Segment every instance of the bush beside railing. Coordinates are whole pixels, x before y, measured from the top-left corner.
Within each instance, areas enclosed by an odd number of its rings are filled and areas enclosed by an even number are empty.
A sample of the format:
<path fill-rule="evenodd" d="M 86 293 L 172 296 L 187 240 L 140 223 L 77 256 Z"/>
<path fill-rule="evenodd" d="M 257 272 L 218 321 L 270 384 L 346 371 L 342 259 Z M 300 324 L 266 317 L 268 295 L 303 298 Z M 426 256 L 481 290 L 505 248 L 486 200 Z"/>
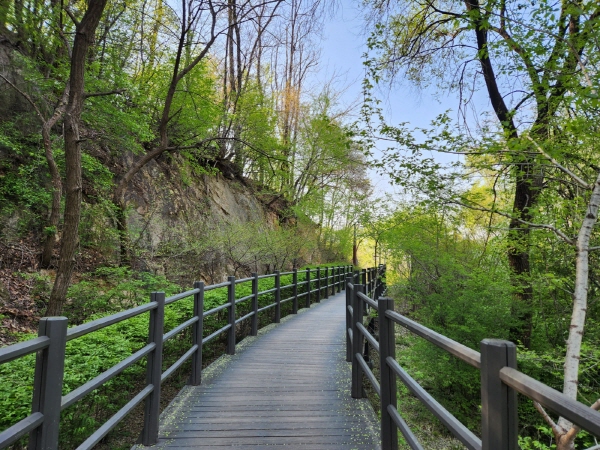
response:
<path fill-rule="evenodd" d="M 480 343 L 480 353 L 429 329 L 395 312 L 393 299 L 382 297 L 383 291 L 376 289 L 370 298 L 365 292 L 365 281 L 357 285 L 355 276 L 348 276 L 346 280 L 347 328 L 347 360 L 352 363 L 352 398 L 364 398 L 363 374 L 380 397 L 382 449 L 391 450 L 398 449 L 398 436 L 397 429 L 401 431 L 411 449 L 423 449 L 417 439 L 397 410 L 397 379 L 401 380 L 416 398 L 420 400 L 449 430 L 460 441 L 470 450 L 518 450 L 517 392 L 522 394 L 546 407 L 596 436 L 600 436 L 600 413 L 581 403 L 518 371 L 516 347 L 512 342 L 487 338 Z M 467 428 L 428 393 L 399 365 L 395 358 L 395 324 L 400 325 L 481 371 L 481 439 Z M 366 340 L 379 353 L 380 379 L 379 383 L 365 360 L 362 349 Z M 365 304 L 378 311 L 379 323 L 378 341 L 363 325 L 363 313 Z"/>
<path fill-rule="evenodd" d="M 61 411 L 76 403 L 133 365 L 146 358 L 146 386 L 79 446 L 78 450 L 92 448 L 113 429 L 141 402 L 145 402 L 142 443 L 149 446 L 157 441 L 161 384 L 187 361 L 191 360 L 191 373 L 189 384 L 198 385 L 201 381 L 203 346 L 222 334 L 226 335 L 226 353 L 235 354 L 236 326 L 245 320 L 250 320 L 251 335 L 257 335 L 260 314 L 273 309 L 273 321 L 277 323 L 281 320 L 281 305 L 292 302 L 292 313 L 297 313 L 300 306 L 309 307 L 312 300 L 317 302 L 343 289 L 346 275 L 351 272 L 353 266 L 338 266 L 272 274 L 239 279 L 230 276 L 226 282 L 209 286 L 197 281 L 192 290 L 169 297 L 162 292 L 151 293 L 149 303 L 68 329 L 66 317 L 44 318 L 40 320 L 39 337 L 0 349 L 0 365 L 34 353 L 36 357 L 31 414 L 0 433 L 0 448 L 5 448 L 29 433 L 29 450 L 52 450 L 58 448 Z M 140 315 L 149 312 L 148 343 L 130 356 L 63 396 L 62 392 L 65 366 L 65 350 L 67 342 Z M 167 369 L 163 371 L 163 344 L 189 328 L 192 329 L 192 346 Z M 165 306 L 193 297 L 193 316 L 165 333 Z M 219 288 L 227 288 L 227 299 L 225 303 L 204 311 L 204 293 Z M 206 336 L 204 329 L 205 319 L 221 312 L 227 312 L 227 324 Z M 251 294 L 236 299 L 236 286 L 242 283 L 252 283 Z M 273 278 L 274 287 L 259 292 L 259 279 Z M 250 302 L 249 312 L 240 317 L 236 315 L 237 306 Z M 259 299 L 272 295 L 274 301 L 260 307 Z M 291 277 L 293 283 L 281 286 L 282 277 Z M 282 293 L 290 296 L 282 299 Z"/>

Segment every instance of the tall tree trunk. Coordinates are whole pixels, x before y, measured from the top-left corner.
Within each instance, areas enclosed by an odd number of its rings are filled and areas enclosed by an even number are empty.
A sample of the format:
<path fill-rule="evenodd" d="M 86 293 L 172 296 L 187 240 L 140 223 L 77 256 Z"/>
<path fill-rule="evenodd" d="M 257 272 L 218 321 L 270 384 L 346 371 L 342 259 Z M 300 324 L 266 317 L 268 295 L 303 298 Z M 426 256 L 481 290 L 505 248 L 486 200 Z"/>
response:
<path fill-rule="evenodd" d="M 42 268 L 47 268 L 50 266 L 53 254 L 60 217 L 60 203 L 62 195 L 62 182 L 59 171 L 53 156 L 49 131 L 44 125 L 42 132 L 46 156 L 52 182 L 52 199 L 50 215 L 48 220 L 47 225 L 44 229 L 44 240 L 40 263 Z"/>
<path fill-rule="evenodd" d="M 356 228 L 357 228 L 356 224 L 354 224 L 353 237 L 353 246 L 352 263 L 354 267 L 358 266 L 358 255 L 357 257 L 358 251 L 357 232 Z"/>
<path fill-rule="evenodd" d="M 45 228 L 45 234 L 41 259 L 41 267 L 46 268 L 50 266 L 53 254 L 60 217 L 60 204 L 62 196 L 62 179 L 57 165 L 54 158 L 50 134 L 52 128 L 63 115 L 68 101 L 70 89 L 70 85 L 67 84 L 60 100 L 51 118 L 42 124 L 42 133 L 45 155 L 51 177 L 52 187 L 52 199 L 51 210 L 47 225 Z"/>
<path fill-rule="evenodd" d="M 515 163 L 515 187 L 512 213 L 513 217 L 509 226 L 509 237 L 510 243 L 507 256 L 512 273 L 512 282 L 515 289 L 515 302 L 514 311 L 517 317 L 517 322 L 510 332 L 510 340 L 522 342 L 528 349 L 530 344 L 532 325 L 531 303 L 533 294 L 533 290 L 530 278 L 529 245 L 530 228 L 519 220 L 529 221 L 530 216 L 530 210 L 537 197 L 537 185 L 542 185 L 534 174 L 534 160 L 525 155 L 518 155 Z M 499 87 L 487 45 L 488 39 L 488 29 L 486 13 L 480 7 L 479 0 L 466 0 L 465 5 L 468 11 L 473 12 L 474 26 L 478 51 L 478 57 L 481 67 L 489 98 L 495 113 L 509 140 L 518 138 L 518 132 L 511 113 L 506 104 Z"/>
<path fill-rule="evenodd" d="M 62 235 L 58 270 L 53 288 L 50 296 L 46 316 L 60 315 L 66 298 L 67 290 L 70 284 L 75 262 L 75 255 L 79 240 L 78 236 L 81 208 L 82 183 L 81 152 L 81 146 L 79 128 L 84 99 L 85 75 L 85 65 L 87 52 L 94 39 L 96 29 L 108 0 L 89 0 L 88 8 L 81 21 L 77 24 L 71 59 L 69 99 L 65 114 L 65 146 L 66 176 L 65 189 L 66 193 L 64 226 Z"/>
<path fill-rule="evenodd" d="M 520 341 L 526 348 L 530 348 L 533 323 L 533 313 L 532 309 L 533 297 L 533 292 L 530 261 L 529 257 L 531 228 L 525 222 L 533 222 L 532 208 L 536 203 L 543 185 L 543 173 L 539 165 L 529 156 L 522 156 L 520 160 L 515 162 L 515 186 L 512 216 L 509 227 L 509 237 L 508 260 L 513 276 L 512 282 L 515 289 L 515 295 L 516 301 L 513 307 L 513 317 L 517 320 L 509 331 L 509 338 L 515 342 Z M 547 127 L 541 127 L 536 130 L 536 134 L 542 136 L 546 133 Z"/>
<path fill-rule="evenodd" d="M 600 205 L 600 173 L 592 186 L 592 192 L 575 245 L 576 249 L 576 272 L 575 287 L 573 295 L 573 305 L 566 350 L 564 368 L 563 393 L 573 399 L 577 399 L 580 355 L 586 315 L 589 279 L 589 262 L 590 242 L 593 229 L 598 220 L 598 213 Z M 553 428 L 557 442 L 557 450 L 574 450 L 574 441 L 579 431 L 570 421 L 562 417 L 558 421 L 557 427 Z M 598 410 L 598 401 L 592 407 Z"/>
<path fill-rule="evenodd" d="M 115 201 L 117 228 L 119 238 L 120 254 L 120 266 L 129 266 L 132 260 L 131 253 L 131 241 L 129 235 L 126 211 L 126 205 L 123 199 L 119 201 Z"/>

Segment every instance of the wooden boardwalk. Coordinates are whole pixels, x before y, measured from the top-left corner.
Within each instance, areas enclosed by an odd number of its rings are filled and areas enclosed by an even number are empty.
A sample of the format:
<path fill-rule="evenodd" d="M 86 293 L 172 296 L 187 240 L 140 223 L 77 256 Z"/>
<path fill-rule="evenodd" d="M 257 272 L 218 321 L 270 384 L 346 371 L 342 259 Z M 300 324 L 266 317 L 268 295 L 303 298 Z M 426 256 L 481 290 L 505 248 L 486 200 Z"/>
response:
<path fill-rule="evenodd" d="M 237 447 L 244 449 L 270 447 L 281 447 L 305 449 L 379 449 L 378 421 L 366 399 L 351 399 L 350 394 L 350 364 L 345 361 L 345 293 L 342 292 L 296 315 L 286 317 L 280 325 L 272 325 L 261 330 L 258 337 L 245 339 L 236 349 L 236 355 L 223 357 L 203 372 L 202 386 L 186 386 L 162 415 L 158 444 L 151 447 L 136 446 L 135 449 L 167 449 Z"/>

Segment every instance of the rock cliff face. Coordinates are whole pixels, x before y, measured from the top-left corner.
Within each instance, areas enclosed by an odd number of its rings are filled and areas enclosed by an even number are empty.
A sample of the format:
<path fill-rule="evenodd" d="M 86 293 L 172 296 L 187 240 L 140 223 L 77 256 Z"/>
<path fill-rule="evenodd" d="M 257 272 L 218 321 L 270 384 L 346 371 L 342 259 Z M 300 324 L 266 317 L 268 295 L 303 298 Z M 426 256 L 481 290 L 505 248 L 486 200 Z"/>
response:
<path fill-rule="evenodd" d="M 186 265 L 196 273 L 190 275 L 209 281 L 220 281 L 225 274 L 234 272 L 221 253 L 212 249 L 211 234 L 230 224 L 257 224 L 272 229 L 278 227 L 280 213 L 275 205 L 269 205 L 275 197 L 273 193 L 263 193 L 248 180 L 231 179 L 218 172 L 195 174 L 188 170 L 176 155 L 171 155 L 168 160 L 164 159 L 152 162 L 135 177 L 126 194 L 128 226 L 131 239 L 138 252 L 143 254 L 140 269 L 150 270 L 177 278 L 174 274 L 187 272 Z M 182 279 L 183 284 L 191 281 Z"/>
<path fill-rule="evenodd" d="M 204 217 L 215 223 L 224 222 L 240 222 L 267 221 L 271 223 L 277 218 L 273 211 L 266 210 L 265 206 L 258 198 L 255 190 L 239 181 L 226 178 L 219 173 L 198 175 L 182 174 L 180 169 L 171 167 L 167 168 L 156 163 L 151 163 L 147 169 L 142 171 L 125 197 L 135 208 L 135 212 L 130 216 L 132 221 L 139 220 L 153 211 L 158 210 L 163 217 L 176 219 L 186 216 Z"/>

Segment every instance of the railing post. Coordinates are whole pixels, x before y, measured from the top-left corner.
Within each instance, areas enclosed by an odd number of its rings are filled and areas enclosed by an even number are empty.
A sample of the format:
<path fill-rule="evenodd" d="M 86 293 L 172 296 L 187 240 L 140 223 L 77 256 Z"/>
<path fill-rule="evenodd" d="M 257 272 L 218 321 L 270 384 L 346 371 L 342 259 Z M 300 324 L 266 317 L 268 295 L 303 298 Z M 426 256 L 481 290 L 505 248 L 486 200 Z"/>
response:
<path fill-rule="evenodd" d="M 372 268 L 371 271 L 371 292 L 374 293 L 375 293 L 375 289 L 377 284 L 377 268 Z"/>
<path fill-rule="evenodd" d="M 151 302 L 157 302 L 157 307 L 150 311 L 149 330 L 149 343 L 155 343 L 155 349 L 147 355 L 147 366 L 146 385 L 153 385 L 153 390 L 148 396 L 145 401 L 144 427 L 142 433 L 142 444 L 148 446 L 156 443 L 158 439 L 161 385 L 164 324 L 164 316 L 165 296 L 165 292 L 152 292 L 150 298 Z"/>
<path fill-rule="evenodd" d="M 305 306 L 306 308 L 310 308 L 311 300 L 311 287 L 310 272 L 310 268 L 306 268 L 306 288 L 307 292 L 305 302 Z"/>
<path fill-rule="evenodd" d="M 230 305 L 228 309 L 228 322 L 230 327 L 227 331 L 227 354 L 231 355 L 235 354 L 236 335 L 235 312 L 235 284 L 236 276 L 228 276 L 228 302 Z"/>
<path fill-rule="evenodd" d="M 500 370 L 504 367 L 516 368 L 516 346 L 512 342 L 494 339 L 485 339 L 480 343 L 481 357 L 481 396 L 482 408 L 481 412 L 482 422 L 482 450 L 489 450 L 499 449 L 506 450 L 517 450 L 517 395 L 515 391 L 502 383 L 499 374 Z"/>
<path fill-rule="evenodd" d="M 194 316 L 199 318 L 198 320 L 194 325 L 192 333 L 192 345 L 197 345 L 198 347 L 192 358 L 192 371 L 190 379 L 190 384 L 196 386 L 201 384 L 201 378 L 203 354 L 203 323 L 204 301 L 204 282 L 194 282 L 194 289 L 199 289 L 198 293 L 194 294 Z"/>
<path fill-rule="evenodd" d="M 251 319 L 251 336 L 257 336 L 258 330 L 258 274 L 256 273 L 251 274 L 252 278 L 252 303 L 253 315 Z"/>
<path fill-rule="evenodd" d="M 354 285 L 352 300 L 352 307 L 353 311 L 352 318 L 352 380 L 351 394 L 352 398 L 363 398 L 363 389 L 362 387 L 363 371 L 358 361 L 358 357 L 362 354 L 364 337 L 357 326 L 358 322 L 362 323 L 363 317 L 363 300 L 359 298 L 358 293 L 364 293 L 365 285 Z"/>
<path fill-rule="evenodd" d="M 350 338 L 350 331 L 352 327 L 352 316 L 350 312 L 350 308 L 352 307 L 352 289 L 349 288 L 348 285 L 353 283 L 352 276 L 347 276 L 345 279 L 346 309 L 346 333 L 345 331 L 346 339 L 346 361 L 351 363 L 352 359 L 352 342 Z"/>
<path fill-rule="evenodd" d="M 297 315 L 298 311 L 298 273 L 297 269 L 293 269 L 293 302 L 292 313 Z"/>
<path fill-rule="evenodd" d="M 343 286 L 342 286 L 345 279 L 345 275 L 342 272 L 342 267 L 340 266 L 338 266 L 337 276 L 338 278 L 338 284 L 337 293 L 340 293 L 343 288 Z"/>
<path fill-rule="evenodd" d="M 336 283 L 337 281 L 336 268 L 334 265 L 331 269 L 330 273 L 331 283 L 330 287 L 331 289 L 330 295 L 335 295 L 336 293 Z"/>
<path fill-rule="evenodd" d="M 40 319 L 38 330 L 38 336 L 47 336 L 50 340 L 48 348 L 37 353 L 35 368 L 32 409 L 32 413 L 41 412 L 44 417 L 43 423 L 35 429 L 30 432 L 28 450 L 57 450 L 58 446 L 62 390 L 64 370 L 67 324 L 69 320 L 65 317 L 49 317 Z"/>
<path fill-rule="evenodd" d="M 319 303 L 321 298 L 321 272 L 320 267 L 318 267 L 316 273 L 317 278 L 316 279 L 316 302 Z"/>
<path fill-rule="evenodd" d="M 275 277 L 275 312 L 274 323 L 280 323 L 281 315 L 281 296 L 280 275 L 280 271 L 274 271 Z"/>
<path fill-rule="evenodd" d="M 329 297 L 329 268 L 327 267 L 325 267 L 325 271 L 324 275 L 325 281 L 325 288 L 324 299 L 330 298 Z"/>
<path fill-rule="evenodd" d="M 337 291 L 337 276 L 336 267 L 332 267 L 331 272 L 331 281 L 332 279 L 331 286 L 331 295 L 335 295 Z"/>
<path fill-rule="evenodd" d="M 362 269 L 361 273 L 361 277 L 359 279 L 362 281 L 359 283 L 363 285 L 365 289 L 364 293 L 367 295 L 368 295 L 367 282 L 367 269 Z"/>
<path fill-rule="evenodd" d="M 388 406 L 397 407 L 397 396 L 396 375 L 391 369 L 387 362 L 388 358 L 395 359 L 395 323 L 384 314 L 388 310 L 394 310 L 394 303 L 393 299 L 382 297 L 378 301 L 378 308 L 380 359 L 380 386 L 381 394 L 380 399 L 381 405 L 381 444 L 383 449 L 398 450 L 398 438 L 396 426 L 388 412 Z"/>

